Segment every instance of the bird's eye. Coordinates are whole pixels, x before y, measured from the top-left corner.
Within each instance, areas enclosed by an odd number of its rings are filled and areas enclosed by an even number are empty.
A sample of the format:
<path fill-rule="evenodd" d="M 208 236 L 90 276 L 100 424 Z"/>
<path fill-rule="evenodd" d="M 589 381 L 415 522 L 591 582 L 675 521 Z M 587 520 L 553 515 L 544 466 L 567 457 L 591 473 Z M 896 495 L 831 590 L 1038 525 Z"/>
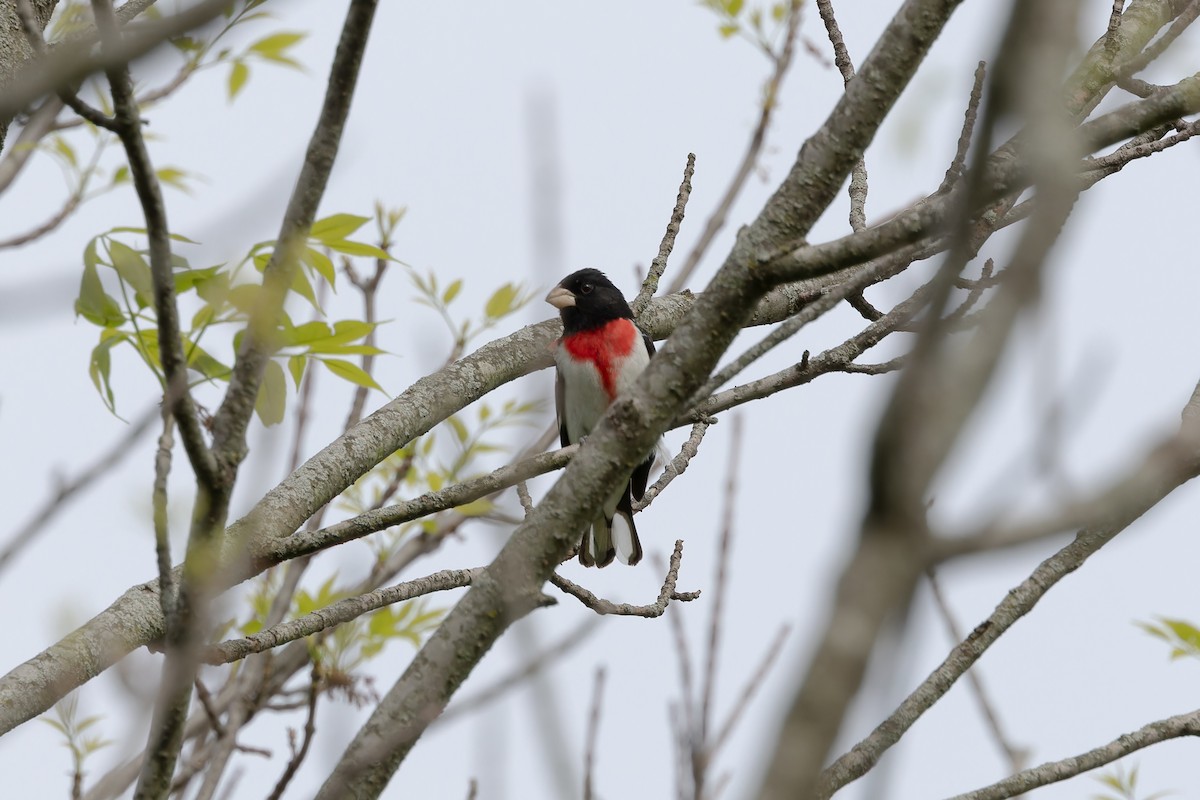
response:
<path fill-rule="evenodd" d="M 580 287 L 580 292 L 585 295 L 591 293 L 594 287 L 591 283 L 584 282 Z"/>

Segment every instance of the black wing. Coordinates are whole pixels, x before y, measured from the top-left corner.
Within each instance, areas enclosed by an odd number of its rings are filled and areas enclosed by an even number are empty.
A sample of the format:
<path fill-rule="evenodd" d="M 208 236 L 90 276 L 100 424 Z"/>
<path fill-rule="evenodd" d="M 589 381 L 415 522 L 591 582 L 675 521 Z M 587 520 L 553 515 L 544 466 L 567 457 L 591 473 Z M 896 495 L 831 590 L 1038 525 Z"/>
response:
<path fill-rule="evenodd" d="M 564 416 L 564 391 L 561 373 L 556 367 L 555 395 L 556 411 L 556 417 L 559 425 L 560 443 L 560 447 L 565 447 L 572 443 L 568 439 L 568 435 L 566 423 Z"/>
<path fill-rule="evenodd" d="M 634 499 L 640 500 L 644 495 L 650 471 L 655 459 L 653 451 L 648 458 L 633 470 L 630 481 L 630 488 Z M 652 338 L 647 334 L 643 333 L 643 340 L 650 358 L 657 352 Z"/>

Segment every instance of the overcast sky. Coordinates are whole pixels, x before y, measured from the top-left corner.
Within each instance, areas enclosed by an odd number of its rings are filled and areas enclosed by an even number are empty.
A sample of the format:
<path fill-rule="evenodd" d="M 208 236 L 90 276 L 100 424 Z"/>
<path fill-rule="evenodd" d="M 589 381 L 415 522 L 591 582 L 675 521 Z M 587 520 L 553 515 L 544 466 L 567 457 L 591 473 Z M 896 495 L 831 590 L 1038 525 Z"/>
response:
<path fill-rule="evenodd" d="M 500 283 L 520 280 L 540 298 L 564 273 L 598 266 L 631 296 L 669 218 L 687 152 L 697 154 L 695 186 L 673 264 L 678 268 L 724 189 L 753 128 L 768 62 L 747 43 L 718 37 L 718 18 L 695 2 L 531 3 L 381 3 L 339 159 L 320 213 L 370 213 L 374 201 L 409 207 L 393 252 L 408 264 L 466 284 L 458 308 L 476 310 Z M 1050 263 L 1044 300 L 1016 337 L 1000 379 L 938 485 L 931 514 L 943 529 L 1099 486 L 1173 426 L 1198 377 L 1192 326 L 1200 283 L 1193 251 L 1197 149 L 1186 144 L 1129 168 L 1084 195 Z M 715 767 L 733 778 L 724 797 L 748 797 L 757 780 L 858 526 L 864 492 L 863 462 L 889 379 L 832 375 L 747 408 L 716 707 L 722 718 L 782 623 L 792 626 L 786 649 Z M 1059 759 L 1198 704 L 1195 662 L 1167 663 L 1167 648 L 1132 624 L 1159 615 L 1200 620 L 1195 588 L 1197 491 L 1185 486 L 1065 581 L 981 660 L 980 669 L 1012 741 L 1031 750 L 1030 764 Z M 608 670 L 596 786 L 601 797 L 669 797 L 675 788 L 667 704 L 679 701 L 677 661 L 667 620 L 612 619 L 549 672 L 552 701 L 533 686 L 512 692 L 488 711 L 430 730 L 400 769 L 384 797 L 462 797 L 475 776 L 483 798 L 558 798 L 537 707 L 557 708 L 573 776 L 579 778 L 594 669 Z M 240 258 L 253 243 L 274 237 L 319 105 L 345 2 L 269 3 L 274 19 L 251 25 L 231 40 L 235 48 L 279 29 L 309 33 L 295 52 L 305 72 L 255 65 L 242 96 L 227 103 L 224 67 L 200 74 L 149 116 L 152 159 L 196 174 L 191 194 L 167 191 L 171 227 L 203 244 L 183 251 L 198 267 Z M 6 458 L 0 497 L 13 530 L 53 491 L 54 475 L 72 475 L 127 429 L 104 408 L 86 373 L 97 330 L 72 313 L 87 238 L 116 225 L 141 225 L 131 189 L 96 199 L 41 243 L 0 253 L 0 447 Z M 153 442 L 146 438 L 113 476 L 71 505 L 0 578 L 0 607 L 10 609 L 0 671 L 24 661 L 155 573 L 149 503 Z M 961 8 L 868 152 L 868 220 L 877 221 L 937 186 L 952 155 L 975 63 L 992 55 L 1005 4 L 977 1 Z M 715 425 L 688 472 L 637 521 L 650 558 L 637 568 L 563 572 L 611 600 L 651 602 L 663 575 L 653 564 L 681 537 L 686 543 L 680 589 L 711 589 L 732 425 Z M 963 684 L 924 717 L 881 766 L 883 777 L 850 786 L 838 797 L 916 800 L 967 791 L 1005 776 L 1005 765 Z M 802 33 L 821 53 L 797 55 L 762 164 L 691 287 L 701 289 L 727 251 L 737 225 L 751 220 L 842 90 L 816 11 L 807 6 Z M 936 665 L 952 645 L 922 588 L 902 648 L 884 648 L 837 750 L 858 740 Z M 398 268 L 383 289 L 379 382 L 394 396 L 444 358 L 449 345 L 436 315 L 413 302 L 414 291 Z M 158 659 L 142 650 L 83 689 L 80 705 L 114 744 L 88 763 L 92 778 L 144 745 L 147 707 L 134 714 L 122 677 L 143 689 L 157 680 Z M 1014 552 L 971 559 L 944 569 L 944 588 L 964 630 L 974 626 L 1065 537 Z M 12 797 L 67 796 L 69 759 L 51 727 L 31 722 L 0 739 L 0 773 Z M 565 596 L 504 637 L 458 694 L 468 697 L 592 614 Z M 0 201 L 0 238 L 22 231 L 54 213 L 65 194 L 58 168 L 43 156 Z M 288 796 L 311 796 L 369 710 L 325 702 L 318 711 L 319 740 Z M 562 264 L 536 270 L 533 162 L 549 153 L 558 160 Z M 257 427 L 235 500 L 239 514 L 283 476 L 291 419 L 273 432 Z M 1190 745 L 1176 741 L 1137 755 L 1143 791 L 1200 792 Z M 840 341 L 864 324 L 849 307 L 839 309 L 753 368 L 760 376 Z M 487 563 L 510 531 L 477 523 L 405 576 Z M 836 8 L 854 61 L 862 62 L 895 4 L 860 0 Z M 133 420 L 154 402 L 154 384 L 127 351 L 113 363 L 118 411 Z M 350 393 L 323 374 L 308 454 L 337 435 Z M 359 543 L 319 557 L 309 578 L 361 576 L 369 550 Z M 237 797 L 262 797 L 285 762 L 242 755 Z M 285 718 L 265 715 L 246 728 L 241 741 L 286 757 Z M 413 651 L 398 643 L 368 666 L 381 693 L 401 674 Z M 171 483 L 178 557 L 191 495 L 181 451 Z M 1193 30 L 1158 68 L 1163 82 L 1197 71 Z M 550 374 L 545 371 L 500 389 L 496 397 L 543 400 L 549 420 Z M 678 608 L 697 658 L 713 603 L 706 598 Z M 925 263 L 867 296 L 887 307 L 931 274 Z M 813 241 L 847 233 L 844 196 L 814 230 Z M 1038 791 L 1045 798 L 1088 797 L 1100 787 L 1088 777 Z M 1085 46 L 1103 30 L 1111 3 L 1085 2 Z M 539 299 L 493 332 L 497 336 L 553 314 Z M 1049 493 L 1035 466 L 1041 449 L 1053 454 L 1060 478 Z M 1043 420 L 1050 403 L 1062 404 L 1061 439 L 1047 443 Z M 328 305 L 333 318 L 358 316 L 352 292 L 344 291 Z M 168 53 L 143 64 L 144 79 L 175 64 Z M 998 236 L 988 250 L 1002 264 L 1010 237 Z M 863 359 L 878 362 L 900 351 L 892 343 Z"/>

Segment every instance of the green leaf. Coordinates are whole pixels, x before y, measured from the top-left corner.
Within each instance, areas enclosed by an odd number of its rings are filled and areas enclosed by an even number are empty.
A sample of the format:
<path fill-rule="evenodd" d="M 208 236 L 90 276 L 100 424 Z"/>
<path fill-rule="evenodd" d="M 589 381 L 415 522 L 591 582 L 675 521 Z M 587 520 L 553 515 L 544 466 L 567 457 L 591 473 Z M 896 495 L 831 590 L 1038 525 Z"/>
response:
<path fill-rule="evenodd" d="M 130 233 L 144 235 L 148 235 L 147 229 L 141 227 L 123 226 L 118 226 L 111 229 L 109 233 Z M 170 233 L 169 238 L 173 240 L 191 244 L 199 244 L 199 243 L 181 234 L 175 233 Z"/>
<path fill-rule="evenodd" d="M 506 283 L 494 292 L 485 305 L 485 315 L 492 319 L 498 319 L 511 312 L 516 299 L 518 290 L 512 283 Z"/>
<path fill-rule="evenodd" d="M 269 427 L 283 421 L 286 405 L 286 378 L 282 368 L 278 362 L 272 359 L 267 362 L 256 401 L 255 410 L 263 424 Z"/>
<path fill-rule="evenodd" d="M 145 305 L 151 304 L 153 299 L 153 284 L 150 268 L 144 257 L 137 251 L 118 241 L 110 239 L 108 243 L 108 251 L 113 267 L 123 280 L 133 288 Z"/>
<path fill-rule="evenodd" d="M 317 272 L 333 287 L 336 279 L 336 271 L 332 262 L 325 254 L 318 250 L 308 246 L 301 255 L 302 262 Z"/>
<path fill-rule="evenodd" d="M 327 358 L 320 358 L 321 362 L 334 374 L 354 384 L 377 390 L 386 394 L 381 386 L 367 373 L 358 366 L 346 360 Z"/>
<path fill-rule="evenodd" d="M 85 254 L 85 265 L 81 282 L 80 292 L 74 306 L 76 314 L 83 317 L 94 324 L 106 328 L 115 327 L 125 322 L 125 315 L 116 300 L 104 291 L 96 266 L 95 240 L 91 241 Z"/>
<path fill-rule="evenodd" d="M 377 246 L 361 242 L 350 241 L 344 240 L 328 240 L 323 242 L 335 251 L 354 256 L 366 256 L 386 260 L 393 260 L 388 253 Z"/>
<path fill-rule="evenodd" d="M 89 365 L 89 375 L 95 387 L 100 394 L 110 412 L 115 414 L 115 400 L 110 381 L 111 358 L 110 353 L 111 348 L 125 339 L 125 334 L 109 327 L 102 332 L 100 343 L 93 349 Z"/>
<path fill-rule="evenodd" d="M 374 330 L 378 323 L 370 323 L 358 320 L 342 320 L 334 323 L 334 332 L 331 338 L 333 342 L 341 343 L 353 341 L 366 337 Z"/>
<path fill-rule="evenodd" d="M 443 304 L 448 306 L 457 296 L 461 290 L 463 283 L 464 282 L 460 279 L 454 281 L 448 286 L 443 295 L 442 300 Z"/>
<path fill-rule="evenodd" d="M 117 185 L 126 182 L 130 180 L 130 170 L 128 165 L 122 165 L 115 170 L 112 179 L 112 184 Z"/>
<path fill-rule="evenodd" d="M 281 344 L 285 346 L 293 346 L 302 345 L 324 340 L 331 337 L 331 332 L 327 323 L 319 320 L 315 320 L 295 327 L 285 327 L 282 333 Z"/>
<path fill-rule="evenodd" d="M 469 433 L 465 425 L 455 415 L 451 415 L 446 420 L 455 433 L 456 437 L 460 443 L 465 443 L 469 437 Z"/>
<path fill-rule="evenodd" d="M 314 222 L 309 234 L 310 238 L 316 239 L 326 244 L 343 240 L 363 226 L 370 218 L 348 214 L 335 214 Z"/>
<path fill-rule="evenodd" d="M 736 23 L 726 23 L 719 26 L 718 31 L 721 37 L 727 39 L 737 34 L 741 27 Z"/>
<path fill-rule="evenodd" d="M 331 344 L 318 342 L 310 346 L 306 352 L 313 354 L 352 355 L 381 355 L 387 352 L 375 346 L 356 344 Z"/>
<path fill-rule="evenodd" d="M 235 60 L 232 65 L 228 80 L 228 99 L 231 103 L 240 92 L 246 83 L 249 76 L 249 68 L 242 60 Z"/>
<path fill-rule="evenodd" d="M 735 17 L 739 15 L 744 5 L 744 0 L 727 0 L 726 5 L 726 11 L 731 17 Z"/>
<path fill-rule="evenodd" d="M 305 38 L 306 33 L 288 32 L 281 32 L 263 38 L 251 45 L 248 51 L 254 53 L 265 59 L 297 68 L 301 66 L 296 60 L 286 54 L 286 51 Z"/>
<path fill-rule="evenodd" d="M 291 290 L 305 298 L 317 311 L 321 311 L 321 309 L 311 283 L 303 270 L 294 269 Z"/>
<path fill-rule="evenodd" d="M 244 314 L 251 314 L 259 302 L 261 291 L 261 285 L 248 283 L 236 286 L 229 290 L 228 301 L 240 312 Z"/>
<path fill-rule="evenodd" d="M 476 517 L 485 515 L 491 512 L 494 508 L 494 504 L 485 498 L 481 498 L 466 504 L 454 508 L 460 514 L 467 517 Z"/>
<path fill-rule="evenodd" d="M 190 195 L 191 189 L 184 180 L 190 175 L 186 171 L 172 167 L 165 167 L 156 171 L 156 175 L 161 182 L 172 186 Z"/>
<path fill-rule="evenodd" d="M 288 368 L 297 390 L 299 389 L 308 358 L 304 355 L 294 355 L 289 357 L 288 362 Z"/>
<path fill-rule="evenodd" d="M 53 146 L 55 151 L 68 163 L 73 167 L 77 167 L 77 159 L 74 151 L 64 137 L 57 135 L 53 137 Z"/>
<path fill-rule="evenodd" d="M 157 369 L 161 369 L 158 329 L 154 328 L 142 328 L 132 340 L 141 352 L 143 356 L 151 366 Z"/>
<path fill-rule="evenodd" d="M 184 349 L 188 359 L 188 366 L 201 374 L 209 380 L 228 380 L 232 371 L 230 367 L 217 360 L 198 345 L 185 342 Z"/>
<path fill-rule="evenodd" d="M 207 268 L 191 269 L 176 271 L 173 276 L 176 294 L 182 294 L 196 288 L 198 294 L 202 296 L 203 285 L 214 278 L 221 267 L 215 266 Z"/>

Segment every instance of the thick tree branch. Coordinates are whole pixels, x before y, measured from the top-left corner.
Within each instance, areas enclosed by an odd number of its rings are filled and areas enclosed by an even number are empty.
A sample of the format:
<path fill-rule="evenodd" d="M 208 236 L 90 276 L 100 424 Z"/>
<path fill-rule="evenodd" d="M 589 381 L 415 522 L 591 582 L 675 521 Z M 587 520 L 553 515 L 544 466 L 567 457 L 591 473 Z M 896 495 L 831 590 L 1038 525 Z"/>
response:
<path fill-rule="evenodd" d="M 708 289 L 639 379 L 631 394 L 617 398 L 564 474 L 512 536 L 487 571 L 487 580 L 476 582 L 429 640 L 359 733 L 317 796 L 322 800 L 352 796 L 377 797 L 432 718 L 436 717 L 468 674 L 506 627 L 541 604 L 541 588 L 606 495 L 650 450 L 750 316 L 755 304 L 772 286 L 746 267 L 756 262 L 752 254 L 786 237 L 802 236 L 826 208 L 958 3 L 942 0 L 915 0 L 906 4 L 829 120 L 802 150 L 797 165 L 756 221 L 748 226 Z"/>

